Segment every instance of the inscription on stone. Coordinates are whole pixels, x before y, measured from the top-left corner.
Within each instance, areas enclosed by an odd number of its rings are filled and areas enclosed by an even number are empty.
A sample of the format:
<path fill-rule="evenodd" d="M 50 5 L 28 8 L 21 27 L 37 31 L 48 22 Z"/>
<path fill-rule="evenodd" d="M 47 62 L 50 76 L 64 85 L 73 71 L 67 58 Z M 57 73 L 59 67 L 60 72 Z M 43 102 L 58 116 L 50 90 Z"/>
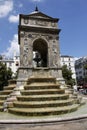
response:
<path fill-rule="evenodd" d="M 28 19 L 24 19 L 24 24 L 28 24 Z"/>

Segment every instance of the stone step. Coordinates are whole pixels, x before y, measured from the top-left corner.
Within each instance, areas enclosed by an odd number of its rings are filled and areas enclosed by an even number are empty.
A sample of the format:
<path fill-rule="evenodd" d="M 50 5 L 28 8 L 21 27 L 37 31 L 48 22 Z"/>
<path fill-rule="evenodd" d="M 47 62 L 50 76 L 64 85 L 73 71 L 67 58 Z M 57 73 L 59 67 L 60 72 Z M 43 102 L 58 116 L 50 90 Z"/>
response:
<path fill-rule="evenodd" d="M 0 106 L 0 112 L 3 112 L 3 106 Z"/>
<path fill-rule="evenodd" d="M 4 91 L 0 91 L 0 95 L 8 95 L 13 91 L 11 90 L 2 90 Z"/>
<path fill-rule="evenodd" d="M 0 100 L 6 100 L 8 95 L 0 95 Z"/>
<path fill-rule="evenodd" d="M 20 115 L 29 116 L 42 116 L 53 115 L 57 115 L 64 114 L 69 112 L 69 113 L 74 111 L 78 109 L 78 105 L 76 103 L 75 105 L 60 107 L 52 107 L 48 108 L 50 107 L 44 108 L 10 108 L 7 110 L 11 113 Z"/>
<path fill-rule="evenodd" d="M 15 85 L 16 84 L 16 80 L 14 79 L 10 79 L 9 81 L 9 85 L 12 85 L 10 84 Z"/>
<path fill-rule="evenodd" d="M 26 83 L 25 87 L 26 85 L 33 86 L 39 86 L 37 85 L 41 86 L 48 85 L 53 85 L 57 83 L 44 82 L 33 82 L 35 83 L 28 84 Z"/>
<path fill-rule="evenodd" d="M 38 77 L 40 78 L 36 77 L 32 77 L 28 79 L 27 84 L 30 84 L 35 82 L 35 83 L 39 82 L 39 83 L 43 82 L 47 83 L 45 82 L 50 83 L 56 83 L 56 79 L 52 77 Z"/>
<path fill-rule="evenodd" d="M 69 98 L 69 95 L 67 94 L 58 94 L 60 95 L 56 94 L 57 95 L 53 94 L 48 94 L 50 95 L 29 95 L 31 96 L 27 95 L 23 96 L 24 95 L 18 96 L 17 95 L 17 100 L 20 101 L 44 101 L 57 100 L 65 100 Z"/>
<path fill-rule="evenodd" d="M 73 104 L 73 100 L 71 99 L 67 100 L 62 100 L 58 101 L 60 100 L 48 101 L 35 101 L 27 102 L 19 101 L 15 101 L 13 104 L 14 107 L 19 108 L 40 108 L 53 107 L 59 107 L 68 106 Z"/>
<path fill-rule="evenodd" d="M 2 106 L 4 102 L 4 100 L 0 100 L 0 106 Z"/>
<path fill-rule="evenodd" d="M 42 89 L 38 90 L 21 90 L 21 94 L 24 95 L 40 95 L 43 94 L 41 95 L 46 94 L 64 94 L 65 92 L 65 90 L 63 89 Z"/>
<path fill-rule="evenodd" d="M 12 90 L 17 86 L 15 85 L 8 85 L 10 86 L 6 86 L 5 85 L 4 90 Z"/>
<path fill-rule="evenodd" d="M 43 85 L 38 84 L 40 85 L 25 85 L 24 88 L 25 90 L 29 90 L 40 89 L 56 89 L 60 88 L 60 85 L 54 84 L 44 84 L 46 85 L 42 84 Z"/>

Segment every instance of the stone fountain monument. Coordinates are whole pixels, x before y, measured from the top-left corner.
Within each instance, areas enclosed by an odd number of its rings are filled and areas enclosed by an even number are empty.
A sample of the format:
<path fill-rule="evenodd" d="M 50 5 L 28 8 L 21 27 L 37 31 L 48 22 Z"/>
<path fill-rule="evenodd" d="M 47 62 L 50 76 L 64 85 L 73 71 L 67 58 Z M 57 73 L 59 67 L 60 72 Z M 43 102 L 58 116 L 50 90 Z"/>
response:
<path fill-rule="evenodd" d="M 60 62 L 59 38 L 59 36 L 60 29 L 58 29 L 58 23 L 59 19 L 48 16 L 39 11 L 37 7 L 36 7 L 35 11 L 28 15 L 20 14 L 19 21 L 18 35 L 20 48 L 20 66 L 18 71 L 18 75 L 17 84 L 13 91 L 14 92 L 10 94 L 11 97 L 6 101 L 11 101 L 10 106 L 8 106 L 8 110 L 10 113 L 27 116 L 33 117 L 38 116 L 57 115 L 66 113 L 74 111 L 78 109 L 79 103 L 78 105 L 78 101 L 77 97 L 74 101 L 74 99 L 70 97 L 68 93 L 66 93 L 64 88 L 61 88 L 61 83 L 65 83 L 62 77 L 62 72 Z"/>
<path fill-rule="evenodd" d="M 20 14 L 19 21 L 18 34 L 20 49 L 20 66 L 18 76 L 17 84 L 18 86 L 22 84 L 30 77 L 36 75 L 40 76 L 44 76 L 44 75 L 48 77 L 49 76 L 55 77 L 57 81 L 63 82 L 61 67 L 60 62 L 60 55 L 59 40 L 59 36 L 60 30 L 58 27 L 58 23 L 59 19 L 48 16 L 39 11 L 37 7 L 36 7 L 35 11 L 28 15 Z M 38 56 L 40 57 L 37 57 Z"/>

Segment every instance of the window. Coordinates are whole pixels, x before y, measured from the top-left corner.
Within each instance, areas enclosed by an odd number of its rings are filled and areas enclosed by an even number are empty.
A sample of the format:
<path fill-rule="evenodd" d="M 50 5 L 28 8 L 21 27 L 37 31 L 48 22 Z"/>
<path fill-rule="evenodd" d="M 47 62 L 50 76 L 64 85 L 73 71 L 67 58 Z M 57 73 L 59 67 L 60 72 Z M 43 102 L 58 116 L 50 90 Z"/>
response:
<path fill-rule="evenodd" d="M 9 66 L 12 66 L 12 64 L 13 63 L 9 62 Z"/>
<path fill-rule="evenodd" d="M 69 65 L 70 66 L 71 66 L 70 62 Z"/>
<path fill-rule="evenodd" d="M 70 57 L 69 60 L 70 62 Z"/>
<path fill-rule="evenodd" d="M 19 66 L 19 63 L 20 62 L 16 61 L 16 66 Z"/>

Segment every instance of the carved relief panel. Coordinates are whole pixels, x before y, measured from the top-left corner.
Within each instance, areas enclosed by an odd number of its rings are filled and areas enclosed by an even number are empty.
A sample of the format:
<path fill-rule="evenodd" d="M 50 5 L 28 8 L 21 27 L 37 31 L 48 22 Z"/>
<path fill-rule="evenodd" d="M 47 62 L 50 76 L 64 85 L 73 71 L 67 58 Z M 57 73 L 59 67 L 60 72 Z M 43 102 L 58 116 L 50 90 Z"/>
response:
<path fill-rule="evenodd" d="M 50 67 L 55 67 L 53 68 L 58 67 L 58 44 L 56 40 L 54 39 L 53 38 L 50 42 L 50 49 L 48 50 L 50 50 L 49 54 L 50 60 Z"/>
<path fill-rule="evenodd" d="M 28 66 L 28 56 L 29 50 L 28 43 L 28 39 L 26 38 L 25 37 L 24 41 L 23 54 L 23 64 L 24 66 Z"/>
<path fill-rule="evenodd" d="M 28 67 L 29 65 L 29 59 L 30 61 L 29 55 L 31 54 L 28 54 L 32 52 L 28 50 L 30 50 L 29 40 L 28 35 L 28 33 L 27 32 L 21 31 L 20 34 L 20 43 L 21 41 L 20 50 L 20 62 L 21 66 Z"/>
<path fill-rule="evenodd" d="M 34 26 L 32 25 L 37 26 L 42 26 L 47 27 L 56 28 L 57 26 L 57 24 L 56 23 L 52 21 L 53 22 L 49 21 L 48 21 L 37 19 L 33 20 L 35 19 L 31 19 L 27 20 L 29 19 L 24 19 L 24 23 L 26 26 L 30 25 Z"/>

